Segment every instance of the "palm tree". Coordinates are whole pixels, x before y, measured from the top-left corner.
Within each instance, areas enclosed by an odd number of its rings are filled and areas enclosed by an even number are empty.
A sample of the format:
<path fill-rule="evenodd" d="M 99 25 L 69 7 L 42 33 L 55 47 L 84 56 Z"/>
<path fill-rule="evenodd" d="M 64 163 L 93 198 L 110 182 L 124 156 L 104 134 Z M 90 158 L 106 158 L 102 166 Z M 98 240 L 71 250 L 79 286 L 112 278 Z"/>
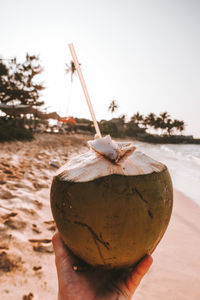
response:
<path fill-rule="evenodd" d="M 161 113 L 160 114 L 161 119 L 165 121 L 167 119 L 171 116 L 169 114 L 166 110 L 165 112 Z"/>
<path fill-rule="evenodd" d="M 155 121 L 153 126 L 155 130 L 156 129 L 157 131 L 157 129 L 161 129 L 162 127 L 162 121 L 161 117 L 157 117 L 156 116 Z"/>
<path fill-rule="evenodd" d="M 167 120 L 170 116 L 168 112 L 162 112 L 164 113 L 160 113 L 160 115 L 159 115 L 161 119 L 164 123 L 168 121 Z"/>
<path fill-rule="evenodd" d="M 0 82 L 1 80 L 2 75 L 3 76 L 7 76 L 8 74 L 8 69 L 6 65 L 6 64 L 3 63 L 1 59 L 0 60 Z"/>
<path fill-rule="evenodd" d="M 124 124 L 126 120 L 126 115 L 124 114 L 122 114 L 119 118 Z"/>
<path fill-rule="evenodd" d="M 185 126 L 184 121 L 180 121 L 176 119 L 173 121 L 173 127 L 177 129 L 175 130 L 182 132 L 184 130 Z"/>
<path fill-rule="evenodd" d="M 136 123 L 138 125 L 144 124 L 143 123 L 144 119 L 143 115 L 138 112 L 131 117 L 131 122 Z"/>
<path fill-rule="evenodd" d="M 167 132 L 170 136 L 171 131 L 173 127 L 172 125 L 172 121 L 168 112 L 162 112 L 164 113 L 160 113 L 159 117 L 156 119 L 159 119 L 160 126 L 159 128 L 163 130 L 167 130 Z"/>
<path fill-rule="evenodd" d="M 177 127 L 177 131 L 178 129 L 181 133 L 185 128 L 185 124 L 184 121 L 179 121 L 179 123 Z"/>
<path fill-rule="evenodd" d="M 156 119 L 156 115 L 153 113 L 151 113 L 147 115 L 144 119 L 146 125 L 150 127 L 153 127 L 154 129 Z"/>
<path fill-rule="evenodd" d="M 114 113 L 118 108 L 119 107 L 116 101 L 117 100 L 112 100 L 108 108 L 108 111 L 111 111 L 111 113 Z"/>
<path fill-rule="evenodd" d="M 66 111 L 66 115 L 68 115 L 68 114 L 70 103 L 72 92 L 72 88 L 73 78 L 76 73 L 76 68 L 74 63 L 71 59 L 69 66 L 67 63 L 66 66 L 65 72 L 66 74 L 70 73 L 71 75 L 71 88 L 68 98 L 68 102 Z M 79 65 L 81 65 L 80 63 Z"/>
<path fill-rule="evenodd" d="M 76 69 L 75 65 L 73 61 L 71 61 L 69 66 L 67 63 L 66 66 L 65 72 L 67 73 L 71 73 L 71 81 L 73 81 L 73 77 L 75 73 Z"/>
<path fill-rule="evenodd" d="M 168 118 L 166 123 L 165 126 L 165 127 L 167 130 L 168 135 L 171 135 L 171 132 L 174 127 L 174 122 L 169 118 Z"/>

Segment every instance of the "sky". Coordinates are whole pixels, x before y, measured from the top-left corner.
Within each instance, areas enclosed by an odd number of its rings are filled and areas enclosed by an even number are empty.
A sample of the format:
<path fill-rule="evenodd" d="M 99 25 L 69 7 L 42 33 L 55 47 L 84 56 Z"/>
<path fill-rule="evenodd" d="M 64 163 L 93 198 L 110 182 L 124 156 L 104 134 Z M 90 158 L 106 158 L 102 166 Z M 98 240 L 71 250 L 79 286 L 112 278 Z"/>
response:
<path fill-rule="evenodd" d="M 25 60 L 26 53 L 39 55 L 44 71 L 39 78 L 44 84 L 46 88 L 42 93 L 41 100 L 45 100 L 45 107 L 50 111 L 56 111 L 62 116 L 70 115 L 78 117 L 91 118 L 78 77 L 76 75 L 72 83 L 69 74 L 65 73 L 66 63 L 70 64 L 71 58 L 68 44 L 73 43 L 79 60 L 97 120 L 108 119 L 125 114 L 128 119 L 138 111 L 144 115 L 154 112 L 156 114 L 166 111 L 174 118 L 185 121 L 186 127 L 185 134 L 192 134 L 196 137 L 200 137 L 200 4 L 200 0 L 70 0 L 0 0 L 0 57 L 5 59 L 16 57 L 20 63 Z M 113 115 L 107 110 L 111 100 L 116 100 L 119 106 L 118 111 Z"/>

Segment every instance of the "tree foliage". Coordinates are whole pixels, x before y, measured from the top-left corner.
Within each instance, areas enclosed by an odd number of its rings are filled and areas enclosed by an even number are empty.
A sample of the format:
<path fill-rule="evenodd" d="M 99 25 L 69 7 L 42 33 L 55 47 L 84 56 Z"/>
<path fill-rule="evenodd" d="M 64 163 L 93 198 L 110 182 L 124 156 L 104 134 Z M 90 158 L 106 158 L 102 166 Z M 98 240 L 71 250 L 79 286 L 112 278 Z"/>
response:
<path fill-rule="evenodd" d="M 116 100 L 112 100 L 108 108 L 108 111 L 111 111 L 111 113 L 114 113 L 118 108 L 119 107 Z"/>
<path fill-rule="evenodd" d="M 24 63 L 18 63 L 16 58 L 13 59 L 6 62 L 0 59 L 0 102 L 7 104 L 11 102 L 11 100 L 14 105 L 16 103 L 21 104 L 25 104 L 37 106 L 44 104 L 45 102 L 39 101 L 40 93 L 44 88 L 44 84 L 35 82 L 35 77 L 40 74 L 43 70 L 40 64 L 39 57 L 34 55 L 27 54 L 26 58 Z"/>
<path fill-rule="evenodd" d="M 142 115 L 138 112 L 132 116 L 131 119 L 130 124 L 132 123 L 131 122 L 137 125 L 141 128 L 159 130 L 164 134 L 166 134 L 170 135 L 175 132 L 181 132 L 184 130 L 185 126 L 184 121 L 176 119 L 172 120 L 169 113 L 165 112 L 161 113 L 157 116 L 153 113 L 149 113 L 146 117 Z"/>
<path fill-rule="evenodd" d="M 132 122 L 138 125 L 139 126 L 143 126 L 144 125 L 144 121 L 145 119 L 143 115 L 138 112 L 134 114 L 131 118 L 131 122 Z"/>
<path fill-rule="evenodd" d="M 66 66 L 65 72 L 68 74 L 69 72 L 71 75 L 71 82 L 73 82 L 73 78 L 76 73 L 74 72 L 76 72 L 76 68 L 74 62 L 72 61 L 71 60 L 69 66 L 67 63 Z"/>
<path fill-rule="evenodd" d="M 11 122 L 5 122 L 4 120 L 0 119 L 0 143 L 3 142 L 17 140 L 31 140 L 35 137 L 33 137 L 33 133 L 25 128 L 23 128 L 16 126 Z"/>
<path fill-rule="evenodd" d="M 119 131 L 116 124 L 111 121 L 113 120 L 106 121 L 108 120 L 101 120 L 99 124 L 100 130 L 103 135 L 105 135 L 109 134 L 113 137 L 119 137 L 120 135 Z"/>
<path fill-rule="evenodd" d="M 164 113 L 160 113 L 157 117 L 154 113 L 150 113 L 146 118 L 146 122 L 148 126 L 154 129 L 161 129 L 164 134 L 172 135 L 171 134 L 175 131 L 179 132 L 178 131 L 182 132 L 183 131 L 185 126 L 184 121 L 175 119 L 171 119 L 170 114 L 167 112 L 162 112 Z"/>

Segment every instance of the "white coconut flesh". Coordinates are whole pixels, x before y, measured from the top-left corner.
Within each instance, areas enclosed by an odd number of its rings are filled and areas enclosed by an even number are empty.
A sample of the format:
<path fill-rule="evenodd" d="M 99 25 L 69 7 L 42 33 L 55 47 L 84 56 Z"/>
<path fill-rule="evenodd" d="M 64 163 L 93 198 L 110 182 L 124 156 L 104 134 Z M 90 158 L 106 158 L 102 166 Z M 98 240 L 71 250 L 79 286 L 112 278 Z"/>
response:
<path fill-rule="evenodd" d="M 94 180 L 101 177 L 110 175 L 115 174 L 128 176 L 132 176 L 143 175 L 162 172 L 166 167 L 165 165 L 153 159 L 141 152 L 135 150 L 135 146 L 131 142 L 123 143 L 117 143 L 112 140 L 110 136 L 106 136 L 106 137 L 91 141 L 88 142 L 90 149 L 89 151 L 81 155 L 76 156 L 70 160 L 59 169 L 57 173 L 61 181 L 86 182 Z"/>

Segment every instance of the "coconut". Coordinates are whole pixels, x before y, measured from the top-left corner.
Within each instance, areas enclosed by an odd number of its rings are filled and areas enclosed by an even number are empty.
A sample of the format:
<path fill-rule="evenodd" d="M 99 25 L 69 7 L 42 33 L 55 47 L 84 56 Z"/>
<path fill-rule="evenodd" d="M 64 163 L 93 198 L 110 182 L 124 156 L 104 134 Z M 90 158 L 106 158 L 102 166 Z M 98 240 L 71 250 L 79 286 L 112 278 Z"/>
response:
<path fill-rule="evenodd" d="M 112 269 L 124 269 L 135 265 L 147 254 L 151 254 L 161 239 L 167 228 L 172 211 L 173 195 L 172 183 L 167 167 L 161 163 L 136 150 L 132 143 L 117 143 L 111 140 L 110 135 L 90 142 L 90 151 L 73 158 L 60 168 L 53 180 L 51 190 L 51 207 L 54 219 L 63 240 L 70 250 L 78 257 L 95 268 Z"/>

